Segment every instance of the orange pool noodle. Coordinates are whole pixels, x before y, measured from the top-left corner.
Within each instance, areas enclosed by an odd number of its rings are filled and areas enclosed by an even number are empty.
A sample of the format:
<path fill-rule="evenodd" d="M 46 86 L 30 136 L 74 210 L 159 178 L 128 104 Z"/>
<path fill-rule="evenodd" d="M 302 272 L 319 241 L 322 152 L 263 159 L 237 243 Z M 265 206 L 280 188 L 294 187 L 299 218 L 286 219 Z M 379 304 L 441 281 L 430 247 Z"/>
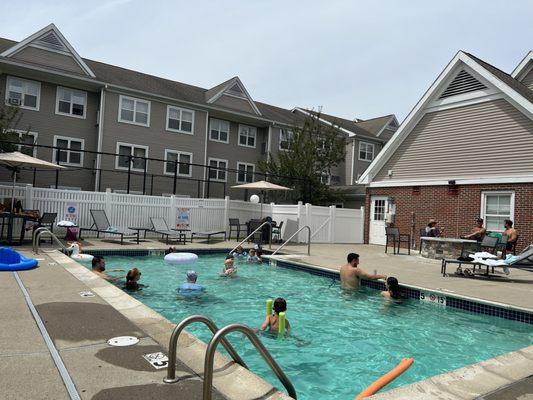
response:
<path fill-rule="evenodd" d="M 356 400 L 363 399 L 376 393 L 403 373 L 413 365 L 414 359 L 408 358 L 404 358 L 396 367 L 378 379 L 361 392 L 355 399 Z"/>

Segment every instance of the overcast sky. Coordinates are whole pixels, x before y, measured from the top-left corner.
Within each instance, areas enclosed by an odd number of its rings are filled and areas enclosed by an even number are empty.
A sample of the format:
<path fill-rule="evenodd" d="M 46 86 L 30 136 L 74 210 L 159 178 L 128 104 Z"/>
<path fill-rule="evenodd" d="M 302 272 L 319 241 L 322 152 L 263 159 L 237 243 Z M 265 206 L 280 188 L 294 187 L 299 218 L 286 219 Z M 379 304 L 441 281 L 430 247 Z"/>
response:
<path fill-rule="evenodd" d="M 81 56 L 198 86 L 209 88 L 235 75 L 239 76 L 254 99 L 287 108 L 298 106 L 317 108 L 322 106 L 324 112 L 347 118 L 370 118 L 395 112 L 401 121 L 459 49 L 468 51 L 509 73 L 533 46 L 533 1 L 450 1 L 431 1 L 279 0 L 147 1 L 143 0 L 71 1 L 2 1 L 0 8 L 0 36 L 19 41 L 51 22 L 55 23 Z"/>

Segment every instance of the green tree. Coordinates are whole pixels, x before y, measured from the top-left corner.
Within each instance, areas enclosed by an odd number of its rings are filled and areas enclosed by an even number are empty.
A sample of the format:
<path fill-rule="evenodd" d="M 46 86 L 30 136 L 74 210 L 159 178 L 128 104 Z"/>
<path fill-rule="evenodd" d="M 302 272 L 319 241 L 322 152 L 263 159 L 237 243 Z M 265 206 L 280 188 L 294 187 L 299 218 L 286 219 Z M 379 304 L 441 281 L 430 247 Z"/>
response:
<path fill-rule="evenodd" d="M 20 120 L 21 115 L 18 107 L 6 106 L 0 106 L 0 152 L 12 152 L 18 150 L 16 143 L 19 143 L 19 133 L 15 131 L 16 126 Z"/>
<path fill-rule="evenodd" d="M 299 200 L 318 205 L 330 203 L 338 199 L 338 195 L 323 182 L 327 176 L 331 176 L 331 170 L 345 159 L 346 143 L 345 135 L 338 129 L 320 122 L 320 113 L 315 116 L 308 116 L 301 125 L 296 125 L 287 130 L 285 146 L 288 151 L 281 151 L 277 154 L 273 154 L 265 161 L 259 161 L 258 166 L 261 171 L 269 176 L 269 181 L 290 187 L 294 190 L 288 194 L 295 201 Z"/>

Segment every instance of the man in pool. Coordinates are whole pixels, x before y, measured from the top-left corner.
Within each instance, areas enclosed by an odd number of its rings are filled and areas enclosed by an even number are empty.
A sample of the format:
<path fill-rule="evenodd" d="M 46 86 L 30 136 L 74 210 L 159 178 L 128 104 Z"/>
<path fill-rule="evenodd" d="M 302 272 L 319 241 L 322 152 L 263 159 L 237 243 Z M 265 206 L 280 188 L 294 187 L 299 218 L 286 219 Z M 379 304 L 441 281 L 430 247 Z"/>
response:
<path fill-rule="evenodd" d="M 350 253 L 347 257 L 347 264 L 346 264 L 340 268 L 341 287 L 344 289 L 354 290 L 359 288 L 361 278 L 370 280 L 385 279 L 388 277 L 384 275 L 374 274 L 370 274 L 358 267 L 359 261 L 359 255 L 355 253 Z"/>
<path fill-rule="evenodd" d="M 92 272 L 99 276 L 99 277 L 104 279 L 108 281 L 115 281 L 119 279 L 119 278 L 110 277 L 109 275 L 104 272 L 106 270 L 104 257 L 99 256 L 95 256 L 92 261 Z M 122 269 L 113 269 L 115 270 L 111 270 L 111 272 L 124 272 L 124 270 Z"/>

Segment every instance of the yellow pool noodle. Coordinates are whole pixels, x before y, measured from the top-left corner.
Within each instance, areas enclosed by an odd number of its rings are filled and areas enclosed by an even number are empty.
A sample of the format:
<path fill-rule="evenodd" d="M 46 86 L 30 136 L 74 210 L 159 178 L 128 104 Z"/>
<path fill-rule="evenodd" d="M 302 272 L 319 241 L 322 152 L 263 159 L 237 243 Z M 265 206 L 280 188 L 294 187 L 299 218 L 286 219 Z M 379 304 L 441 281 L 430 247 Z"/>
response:
<path fill-rule="evenodd" d="M 273 300 L 271 299 L 267 299 L 266 304 L 266 315 L 268 316 L 272 314 Z"/>
<path fill-rule="evenodd" d="M 278 335 L 282 335 L 285 334 L 286 325 L 285 312 L 281 312 L 280 314 L 279 312 L 279 322 L 278 331 Z"/>

